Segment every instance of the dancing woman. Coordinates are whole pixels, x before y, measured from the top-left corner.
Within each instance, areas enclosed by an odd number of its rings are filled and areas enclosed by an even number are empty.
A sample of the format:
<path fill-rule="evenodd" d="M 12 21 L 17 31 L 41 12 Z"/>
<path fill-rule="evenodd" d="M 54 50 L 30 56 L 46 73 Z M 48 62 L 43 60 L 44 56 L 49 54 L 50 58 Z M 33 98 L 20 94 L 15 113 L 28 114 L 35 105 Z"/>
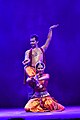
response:
<path fill-rule="evenodd" d="M 36 65 L 36 75 L 32 77 L 28 77 L 27 80 L 27 84 L 28 82 L 29 86 L 31 86 L 34 90 L 35 91 L 32 97 L 27 103 L 24 108 L 26 111 L 33 112 L 40 112 L 55 111 L 62 111 L 64 110 L 64 106 L 63 106 L 57 102 L 54 98 L 51 97 L 47 90 L 48 81 L 49 77 L 49 74 L 46 74 L 44 73 L 45 65 L 43 62 L 39 61 Z"/>

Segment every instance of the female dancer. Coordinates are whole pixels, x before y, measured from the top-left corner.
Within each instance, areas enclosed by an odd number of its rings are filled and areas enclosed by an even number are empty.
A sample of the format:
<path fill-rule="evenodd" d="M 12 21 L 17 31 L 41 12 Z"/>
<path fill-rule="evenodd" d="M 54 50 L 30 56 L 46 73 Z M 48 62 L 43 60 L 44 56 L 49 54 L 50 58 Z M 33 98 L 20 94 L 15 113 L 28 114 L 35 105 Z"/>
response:
<path fill-rule="evenodd" d="M 40 112 L 55 111 L 60 111 L 64 110 L 64 106 L 63 106 L 57 102 L 54 98 L 51 97 L 47 90 L 47 86 L 49 77 L 49 74 L 46 74 L 44 73 L 45 65 L 43 62 L 39 61 L 36 65 L 36 75 L 33 77 L 29 77 L 27 78 L 27 82 L 34 90 L 35 91 L 32 97 L 25 106 L 24 108 L 25 110 L 31 112 L 29 111 L 34 112 Z"/>

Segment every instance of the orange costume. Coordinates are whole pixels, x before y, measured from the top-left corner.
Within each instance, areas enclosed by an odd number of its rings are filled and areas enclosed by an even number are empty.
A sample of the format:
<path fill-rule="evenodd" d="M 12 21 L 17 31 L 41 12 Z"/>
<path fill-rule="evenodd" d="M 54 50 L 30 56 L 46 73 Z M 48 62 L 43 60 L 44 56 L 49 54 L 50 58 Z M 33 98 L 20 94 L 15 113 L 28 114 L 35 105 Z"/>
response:
<path fill-rule="evenodd" d="M 25 106 L 24 108 L 26 111 L 33 112 L 40 112 L 55 111 L 60 111 L 64 110 L 64 106 L 63 106 L 57 102 L 54 98 L 51 97 L 46 88 L 47 88 L 48 80 L 49 79 L 39 79 L 41 78 L 47 75 L 48 74 L 43 74 L 40 76 L 41 75 L 37 75 L 34 77 L 27 79 L 27 83 L 33 88 L 35 92 L 32 97 Z"/>

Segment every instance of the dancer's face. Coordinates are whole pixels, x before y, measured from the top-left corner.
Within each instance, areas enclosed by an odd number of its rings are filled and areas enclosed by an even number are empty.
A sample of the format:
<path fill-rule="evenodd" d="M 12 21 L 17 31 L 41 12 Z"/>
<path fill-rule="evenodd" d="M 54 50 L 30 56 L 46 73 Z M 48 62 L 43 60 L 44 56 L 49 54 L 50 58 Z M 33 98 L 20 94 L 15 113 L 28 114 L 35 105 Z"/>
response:
<path fill-rule="evenodd" d="M 38 43 L 35 39 L 35 37 L 34 37 L 30 39 L 30 44 L 32 48 L 35 48 L 36 47 Z"/>
<path fill-rule="evenodd" d="M 42 64 L 39 64 L 37 68 L 37 72 L 41 74 L 44 72 L 44 68 Z"/>

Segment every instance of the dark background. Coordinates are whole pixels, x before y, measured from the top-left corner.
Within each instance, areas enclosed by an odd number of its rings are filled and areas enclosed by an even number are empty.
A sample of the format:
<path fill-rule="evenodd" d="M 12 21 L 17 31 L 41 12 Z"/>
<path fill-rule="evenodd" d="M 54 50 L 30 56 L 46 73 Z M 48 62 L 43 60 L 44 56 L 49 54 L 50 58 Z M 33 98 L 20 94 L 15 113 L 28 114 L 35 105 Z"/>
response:
<path fill-rule="evenodd" d="M 24 59 L 24 54 L 26 50 L 30 48 L 29 39 L 31 34 L 35 33 L 39 35 L 39 46 L 43 45 L 45 43 L 47 36 L 49 27 L 54 24 L 59 24 L 59 27 L 54 29 L 53 31 L 53 35 L 52 40 L 48 49 L 46 52 L 46 64 L 47 66 L 45 71 L 51 75 L 48 86 L 48 90 L 53 97 L 58 100 L 58 102 L 66 106 L 76 105 L 80 105 L 80 0 L 0 0 L 0 107 L 24 107 L 28 99 L 27 85 L 23 85 L 24 73 L 22 62 Z"/>

